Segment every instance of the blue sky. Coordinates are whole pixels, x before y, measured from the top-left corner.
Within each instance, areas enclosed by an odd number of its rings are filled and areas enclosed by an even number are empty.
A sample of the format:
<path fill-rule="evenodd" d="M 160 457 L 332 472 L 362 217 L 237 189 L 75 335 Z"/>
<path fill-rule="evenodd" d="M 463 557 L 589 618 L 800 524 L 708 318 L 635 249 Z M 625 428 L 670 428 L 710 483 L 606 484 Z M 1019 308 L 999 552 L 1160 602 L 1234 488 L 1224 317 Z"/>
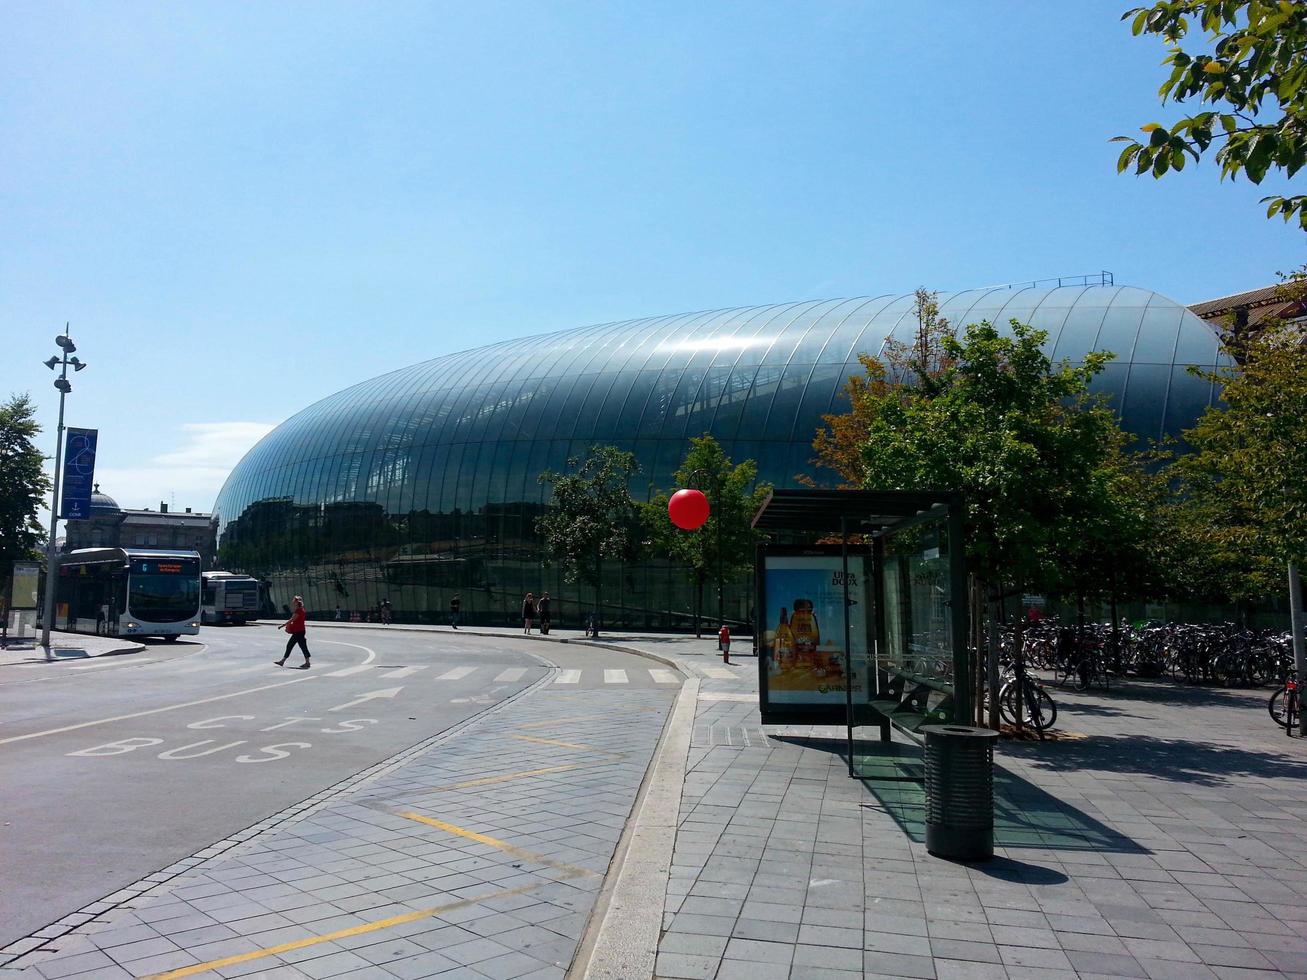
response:
<path fill-rule="evenodd" d="M 1117 5 L 1102 2 L 772 3 L 40 3 L 6 3 L 0 54 L 0 392 L 33 391 L 52 430 L 57 397 L 41 363 L 66 319 L 91 368 L 76 377 L 68 422 L 100 428 L 100 482 L 126 506 L 208 506 L 238 456 L 269 426 L 350 383 L 439 354 L 509 337 L 645 315 L 804 299 L 970 287 L 1103 270 L 1188 303 L 1262 285 L 1303 261 L 1303 234 L 1265 217 L 1256 202 L 1282 184 L 1220 183 L 1210 164 L 1158 181 L 1116 175 L 1113 136 L 1177 115 L 1157 104 L 1162 45 L 1131 36 Z"/>

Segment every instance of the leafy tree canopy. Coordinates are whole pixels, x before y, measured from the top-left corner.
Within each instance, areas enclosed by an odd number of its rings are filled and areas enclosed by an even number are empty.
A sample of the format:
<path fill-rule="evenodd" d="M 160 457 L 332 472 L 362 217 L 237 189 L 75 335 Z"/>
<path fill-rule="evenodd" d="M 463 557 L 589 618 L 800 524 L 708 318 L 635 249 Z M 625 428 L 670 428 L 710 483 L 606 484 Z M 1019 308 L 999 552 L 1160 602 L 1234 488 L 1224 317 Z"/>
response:
<path fill-rule="evenodd" d="M 566 473 L 547 471 L 539 476 L 540 483 L 552 484 L 552 503 L 535 523 L 551 558 L 561 566 L 566 581 L 584 583 L 596 588 L 601 585 L 602 559 L 626 560 L 631 557 L 639 541 L 640 509 L 629 493 L 629 479 L 641 470 L 633 454 L 614 446 L 592 446 L 585 458 L 569 457 Z"/>
<path fill-rule="evenodd" d="M 40 508 L 51 487 L 43 467 L 44 458 L 33 442 L 41 430 L 35 419 L 35 407 L 29 395 L 12 395 L 8 401 L 0 404 L 0 577 L 7 575 L 11 562 L 38 558 L 47 537 L 38 520 Z"/>
<path fill-rule="evenodd" d="M 645 508 L 646 522 L 656 549 L 673 560 L 690 568 L 700 580 L 718 569 L 719 544 L 723 570 L 729 574 L 752 568 L 756 546 L 762 536 L 751 527 L 752 518 L 772 488 L 769 484 L 756 484 L 757 464 L 753 459 L 734 464 L 710 433 L 690 440 L 690 447 L 675 475 L 677 489 L 699 489 L 709 498 L 711 515 L 704 525 L 693 531 L 685 531 L 672 524 L 667 513 L 669 493 L 659 492 Z"/>
<path fill-rule="evenodd" d="M 1223 179 L 1244 174 L 1256 185 L 1273 169 L 1293 178 L 1307 159 L 1307 4 L 1285 0 L 1163 0 L 1128 11 L 1122 19 L 1131 19 L 1133 33 L 1159 36 L 1167 43 L 1169 53 L 1162 63 L 1171 67 L 1171 74 L 1158 91 L 1163 103 L 1193 101 L 1217 107 L 1182 118 L 1168 128 L 1153 121 L 1141 127 L 1147 141 L 1124 136 L 1114 138 L 1127 143 L 1118 160 L 1119 173 L 1133 166 L 1136 174 L 1150 173 L 1159 178 L 1171 170 L 1182 170 L 1188 157 L 1197 162 L 1214 144 Z M 1268 217 L 1280 214 L 1286 222 L 1296 216 L 1302 228 L 1307 231 L 1307 196 L 1267 196 Z"/>

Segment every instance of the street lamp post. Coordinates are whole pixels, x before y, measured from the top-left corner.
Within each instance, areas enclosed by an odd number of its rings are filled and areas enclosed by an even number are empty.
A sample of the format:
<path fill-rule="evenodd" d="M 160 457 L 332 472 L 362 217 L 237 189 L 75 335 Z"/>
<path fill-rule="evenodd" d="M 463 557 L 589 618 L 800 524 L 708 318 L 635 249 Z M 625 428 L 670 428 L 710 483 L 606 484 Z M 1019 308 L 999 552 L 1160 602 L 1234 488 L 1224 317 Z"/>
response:
<path fill-rule="evenodd" d="M 68 366 L 73 366 L 75 373 L 86 367 L 86 363 L 73 355 L 77 348 L 70 338 L 67 323 L 64 332 L 55 338 L 55 343 L 61 350 L 61 355 L 51 357 L 43 363 L 52 371 L 59 367 L 60 373 L 53 386 L 59 391 L 59 406 L 49 534 L 47 544 L 47 562 L 45 592 L 43 605 L 41 642 L 47 659 L 51 659 L 50 634 L 54 611 L 57 576 L 58 555 L 55 542 L 59 512 L 61 472 L 62 468 L 65 397 L 73 388 L 67 378 Z"/>

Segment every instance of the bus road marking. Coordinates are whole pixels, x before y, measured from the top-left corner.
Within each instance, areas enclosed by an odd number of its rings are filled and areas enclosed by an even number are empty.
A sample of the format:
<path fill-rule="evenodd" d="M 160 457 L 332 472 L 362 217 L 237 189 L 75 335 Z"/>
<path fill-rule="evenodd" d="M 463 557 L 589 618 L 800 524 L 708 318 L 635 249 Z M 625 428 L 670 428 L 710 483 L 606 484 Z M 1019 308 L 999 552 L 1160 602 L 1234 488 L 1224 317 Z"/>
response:
<path fill-rule="evenodd" d="M 501 850 L 512 857 L 553 868 L 574 876 L 603 877 L 599 873 L 588 869 L 554 860 L 543 855 L 521 848 L 499 839 L 412 812 L 401 812 L 399 816 L 438 828 L 452 834 Z"/>
<path fill-rule="evenodd" d="M 589 746 L 564 741 L 545 738 L 529 735 L 513 734 L 508 737 L 520 740 L 540 744 L 582 751 L 592 752 L 600 751 L 603 755 L 602 750 L 596 750 Z"/>
<path fill-rule="evenodd" d="M 105 724 L 163 713 L 242 696 L 315 679 L 317 675 L 308 675 L 240 691 L 234 692 L 174 705 L 65 726 L 58 728 L 0 739 L 0 745 L 68 732 Z"/>
<path fill-rule="evenodd" d="M 332 712 L 341 711 L 359 704 L 375 699 L 393 699 L 403 688 L 403 686 L 398 686 L 393 688 L 380 690 L 368 693 L 344 703 L 328 709 L 327 710 Z"/>

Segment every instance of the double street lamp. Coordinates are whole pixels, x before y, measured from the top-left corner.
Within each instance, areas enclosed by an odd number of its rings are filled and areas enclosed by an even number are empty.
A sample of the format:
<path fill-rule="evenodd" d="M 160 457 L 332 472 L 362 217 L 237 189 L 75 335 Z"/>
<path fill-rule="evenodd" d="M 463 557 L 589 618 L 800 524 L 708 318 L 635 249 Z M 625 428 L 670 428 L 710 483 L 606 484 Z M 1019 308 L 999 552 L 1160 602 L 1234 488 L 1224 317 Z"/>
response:
<path fill-rule="evenodd" d="M 63 458 L 64 408 L 65 396 L 73 389 L 67 377 L 68 369 L 71 365 L 76 373 L 88 365 L 72 354 L 78 349 L 71 339 L 67 323 L 64 332 L 55 338 L 55 343 L 61 350 L 61 354 L 49 358 L 43 363 L 51 370 L 59 369 L 59 377 L 54 380 L 54 386 L 59 392 L 59 405 L 56 448 L 47 554 L 46 579 L 43 607 L 41 644 L 44 648 L 47 660 L 51 658 L 50 633 L 54 612 L 57 575 L 58 554 L 55 541 L 59 516 L 60 487 Z"/>

